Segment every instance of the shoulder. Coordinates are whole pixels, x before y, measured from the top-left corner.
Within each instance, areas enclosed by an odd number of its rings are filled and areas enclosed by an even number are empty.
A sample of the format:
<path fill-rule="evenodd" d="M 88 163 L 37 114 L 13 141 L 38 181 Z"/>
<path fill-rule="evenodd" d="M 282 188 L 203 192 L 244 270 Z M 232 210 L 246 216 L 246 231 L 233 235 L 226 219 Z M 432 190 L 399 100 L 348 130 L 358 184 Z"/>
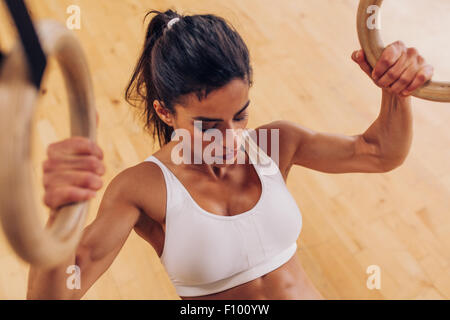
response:
<path fill-rule="evenodd" d="M 268 132 L 274 132 L 278 131 L 279 137 L 280 135 L 280 140 L 285 140 L 289 138 L 291 138 L 297 135 L 300 130 L 304 129 L 303 127 L 298 124 L 291 121 L 285 120 L 277 120 L 260 126 L 255 129 L 256 130 L 266 129 Z"/>
<path fill-rule="evenodd" d="M 160 169 L 156 164 L 152 162 L 144 161 L 134 166 L 127 168 L 120 172 L 111 180 L 110 184 L 111 186 L 121 190 L 122 196 L 131 200 L 132 200 L 145 183 L 146 190 L 156 190 L 159 186 L 160 182 L 163 182 L 163 177 L 162 173 Z"/>
<path fill-rule="evenodd" d="M 125 169 L 115 176 L 110 183 L 111 188 L 120 192 L 120 198 L 124 201 L 131 203 L 138 208 L 155 221 L 160 221 L 165 216 L 165 205 L 166 193 L 164 177 L 162 172 L 158 165 L 153 162 L 144 161 L 136 165 Z"/>
<path fill-rule="evenodd" d="M 291 160 L 296 151 L 300 137 L 296 132 L 298 131 L 298 125 L 290 121 L 284 120 L 277 120 L 262 125 L 254 129 L 256 131 L 258 138 L 258 146 L 274 160 L 278 157 L 279 167 L 282 174 L 287 176 L 287 173 L 292 165 Z M 261 143 L 263 137 L 267 137 L 266 143 Z M 278 155 L 275 154 L 276 151 Z"/>

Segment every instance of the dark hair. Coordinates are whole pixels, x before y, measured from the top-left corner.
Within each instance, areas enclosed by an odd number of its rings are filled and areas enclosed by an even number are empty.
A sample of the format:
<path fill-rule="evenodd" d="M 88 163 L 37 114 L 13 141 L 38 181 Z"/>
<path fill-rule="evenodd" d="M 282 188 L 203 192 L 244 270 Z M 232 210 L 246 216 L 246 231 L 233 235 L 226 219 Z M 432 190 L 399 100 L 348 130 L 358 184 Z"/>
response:
<path fill-rule="evenodd" d="M 237 78 L 248 82 L 250 87 L 253 83 L 253 75 L 248 49 L 242 38 L 234 28 L 222 18 L 212 14 L 184 16 L 170 10 L 163 12 L 152 10 L 145 17 L 152 13 L 156 14 L 149 23 L 143 50 L 126 90 L 125 97 L 126 101 L 136 107 L 144 103 L 145 129 L 149 130 L 153 137 L 158 136 L 160 146 L 170 142 L 173 128 L 165 124 L 159 117 L 155 111 L 153 105 L 154 100 L 159 100 L 164 108 L 175 114 L 174 104 L 182 104 L 186 94 L 195 93 L 200 101 L 212 91 L 220 88 Z M 166 24 L 177 16 L 180 20 L 169 29 Z"/>

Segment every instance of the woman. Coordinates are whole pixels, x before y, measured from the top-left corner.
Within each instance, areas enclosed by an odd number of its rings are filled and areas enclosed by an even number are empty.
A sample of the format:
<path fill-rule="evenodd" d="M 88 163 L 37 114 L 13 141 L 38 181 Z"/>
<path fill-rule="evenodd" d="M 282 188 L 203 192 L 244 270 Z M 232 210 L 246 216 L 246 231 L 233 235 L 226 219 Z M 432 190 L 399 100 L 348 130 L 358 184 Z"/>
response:
<path fill-rule="evenodd" d="M 184 16 L 170 10 L 163 13 L 156 10 L 147 30 L 144 48 L 126 92 L 127 101 L 138 104 L 143 101 L 146 126 L 158 138 L 161 149 L 141 163 L 118 174 L 107 187 L 95 221 L 86 228 L 79 246 L 70 258 L 59 266 L 48 270 L 30 268 L 28 298 L 79 299 L 110 266 L 133 229 L 156 250 L 181 299 L 322 299 L 302 269 L 296 250 L 296 241 L 301 229 L 301 213 L 285 185 L 290 168 L 297 165 L 328 173 L 363 172 L 387 172 L 401 165 L 409 152 L 412 136 L 411 93 L 432 78 L 433 70 L 415 50 L 397 42 L 387 46 L 373 71 L 361 50 L 353 52 L 352 58 L 383 92 L 380 114 L 370 127 L 361 135 L 349 136 L 314 132 L 290 121 L 275 121 L 256 128 L 255 133 L 267 132 L 268 144 L 242 130 L 247 127 L 249 108 L 249 89 L 252 84 L 252 70 L 247 47 L 237 32 L 221 18 L 213 15 Z M 48 224 L 53 222 L 55 210 L 64 204 L 91 199 L 102 186 L 101 177 L 104 173 L 103 154 L 99 146 L 84 138 L 75 137 L 50 145 L 44 167 L 45 204 L 52 209 Z M 66 290 L 66 266 L 75 264 L 81 268 L 81 290 Z M 213 129 L 228 136 L 214 141 L 215 149 L 209 153 L 213 163 L 203 158 L 210 143 L 206 137 Z M 253 146 L 276 170 L 268 173 L 246 146 Z M 178 133 L 184 133 L 181 146 L 200 144 L 183 152 L 183 161 L 178 161 L 179 148 Z"/>

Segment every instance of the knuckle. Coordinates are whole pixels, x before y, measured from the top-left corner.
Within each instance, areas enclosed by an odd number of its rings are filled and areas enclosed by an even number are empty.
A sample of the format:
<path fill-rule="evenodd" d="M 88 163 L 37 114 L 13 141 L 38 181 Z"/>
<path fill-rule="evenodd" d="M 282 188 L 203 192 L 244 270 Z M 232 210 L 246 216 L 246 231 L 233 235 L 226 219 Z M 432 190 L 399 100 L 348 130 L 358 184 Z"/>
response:
<path fill-rule="evenodd" d="M 55 143 L 50 144 L 47 148 L 47 154 L 48 158 L 52 158 L 55 154 L 56 148 L 57 150 L 57 144 Z"/>
<path fill-rule="evenodd" d="M 417 79 L 422 82 L 424 82 L 426 80 L 426 76 L 425 75 L 423 72 L 421 72 L 417 74 Z"/>
<path fill-rule="evenodd" d="M 400 47 L 405 47 L 405 45 L 403 41 L 399 40 L 395 42 L 394 43 L 394 44 Z"/>
<path fill-rule="evenodd" d="M 45 192 L 43 200 L 45 205 L 51 208 L 55 208 L 56 204 L 56 196 L 54 190 L 50 190 Z"/>
<path fill-rule="evenodd" d="M 98 146 L 97 145 L 94 141 L 91 140 L 86 138 L 89 144 L 89 146 L 90 150 L 94 153 L 96 150 Z"/>
<path fill-rule="evenodd" d="M 403 76 L 401 77 L 400 77 L 399 81 L 398 79 L 399 84 L 404 85 L 408 84 L 409 81 L 407 80 L 409 79 L 404 76 Z"/>
<path fill-rule="evenodd" d="M 382 67 L 386 68 L 390 67 L 393 63 L 393 59 L 392 56 L 385 56 L 381 59 L 380 63 L 381 62 Z"/>
<path fill-rule="evenodd" d="M 380 62 L 382 66 L 388 66 L 389 64 L 389 58 L 386 56 L 385 56 L 381 58 Z"/>
<path fill-rule="evenodd" d="M 61 189 L 61 197 L 64 201 L 66 203 L 76 200 L 76 193 L 73 187 L 64 187 L 62 188 Z"/>
<path fill-rule="evenodd" d="M 63 164 L 63 162 L 62 160 L 57 158 L 52 158 L 54 159 L 48 159 L 48 162 L 45 164 L 46 168 L 47 171 L 44 172 L 53 172 L 59 170 Z"/>
<path fill-rule="evenodd" d="M 91 143 L 91 140 L 85 137 L 79 136 L 74 136 L 69 139 L 69 143 L 71 144 L 71 149 L 75 151 L 75 153 L 83 153 L 92 154 L 93 152 L 93 147 Z"/>
<path fill-rule="evenodd" d="M 397 73 L 393 70 L 389 70 L 387 73 L 387 77 L 391 80 L 393 80 L 397 78 Z"/>
<path fill-rule="evenodd" d="M 48 189 L 47 188 L 51 185 L 51 179 L 49 174 L 44 174 L 43 177 L 43 184 L 44 188 Z"/>
<path fill-rule="evenodd" d="M 99 167 L 99 161 L 96 157 L 92 156 L 87 156 L 85 162 L 86 160 L 86 165 L 88 170 L 96 171 Z"/>
<path fill-rule="evenodd" d="M 102 184 L 102 181 L 94 174 L 88 174 L 84 179 L 84 186 L 90 188 L 94 189 L 98 189 L 101 188 Z"/>
<path fill-rule="evenodd" d="M 44 173 L 47 172 L 51 171 L 53 165 L 50 159 L 47 159 L 43 162 L 42 167 Z"/>
<path fill-rule="evenodd" d="M 409 57 L 410 56 L 418 55 L 418 51 L 415 47 L 411 47 L 407 49 L 407 53 Z"/>
<path fill-rule="evenodd" d="M 417 61 L 419 64 L 423 64 L 425 61 L 426 60 L 422 57 L 424 56 L 418 55 L 417 57 Z"/>

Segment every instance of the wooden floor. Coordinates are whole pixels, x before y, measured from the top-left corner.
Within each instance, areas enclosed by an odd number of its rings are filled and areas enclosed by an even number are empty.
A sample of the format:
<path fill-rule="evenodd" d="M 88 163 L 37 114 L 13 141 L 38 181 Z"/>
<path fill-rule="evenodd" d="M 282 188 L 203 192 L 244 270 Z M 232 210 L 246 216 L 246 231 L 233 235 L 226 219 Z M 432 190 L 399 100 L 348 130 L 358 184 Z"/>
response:
<path fill-rule="evenodd" d="M 350 58 L 352 51 L 359 48 L 355 27 L 357 0 L 254 0 L 179 0 L 175 1 L 149 0 L 27 0 L 35 18 L 52 18 L 64 23 L 67 18 L 66 8 L 73 3 L 81 6 L 82 28 L 76 32 L 87 54 L 94 80 L 96 98 L 101 121 L 97 139 L 104 151 L 107 170 L 104 181 L 105 185 L 121 171 L 142 161 L 156 150 L 157 146 L 142 130 L 142 125 L 134 115 L 134 110 L 124 102 L 123 93 L 142 44 L 145 28 L 142 22 L 147 10 L 173 8 L 184 14 L 213 13 L 226 17 L 243 36 L 250 49 L 256 82 L 250 92 L 252 103 L 249 128 L 278 119 L 290 119 L 315 130 L 347 134 L 361 134 L 375 119 L 379 111 L 381 92 Z M 410 154 L 403 166 L 388 174 L 359 174 L 329 175 L 298 167 L 292 169 L 288 185 L 303 214 L 303 229 L 298 242 L 298 252 L 305 270 L 324 297 L 330 299 L 450 299 L 450 125 L 450 104 L 440 104 L 414 99 L 414 138 Z M 450 80 L 449 44 L 447 38 L 450 22 L 446 17 L 450 7 L 448 0 L 398 0 L 386 2 L 383 18 L 383 35 L 387 43 L 401 38 L 406 44 L 416 46 L 436 68 L 436 78 Z M 133 232 L 115 262 L 86 295 L 84 299 L 174 299 L 178 298 L 154 250 Z M 45 93 L 39 103 L 35 121 L 34 151 L 36 184 L 36 203 L 42 203 L 41 167 L 47 145 L 68 136 L 68 112 L 60 74 L 52 64 L 44 83 Z M 28 267 L 16 258 L 0 232 L 0 299 L 24 299 Z M 4 50 L 12 45 L 11 29 L 6 20 L 4 7 L 0 7 L 0 43 Z M 366 285 L 367 278 L 366 269 L 371 265 L 378 265 L 381 271 L 381 289 L 369 290 Z M 104 188 L 91 207 L 90 220 L 95 217 Z M 41 217 L 45 220 L 46 208 L 41 204 Z"/>

